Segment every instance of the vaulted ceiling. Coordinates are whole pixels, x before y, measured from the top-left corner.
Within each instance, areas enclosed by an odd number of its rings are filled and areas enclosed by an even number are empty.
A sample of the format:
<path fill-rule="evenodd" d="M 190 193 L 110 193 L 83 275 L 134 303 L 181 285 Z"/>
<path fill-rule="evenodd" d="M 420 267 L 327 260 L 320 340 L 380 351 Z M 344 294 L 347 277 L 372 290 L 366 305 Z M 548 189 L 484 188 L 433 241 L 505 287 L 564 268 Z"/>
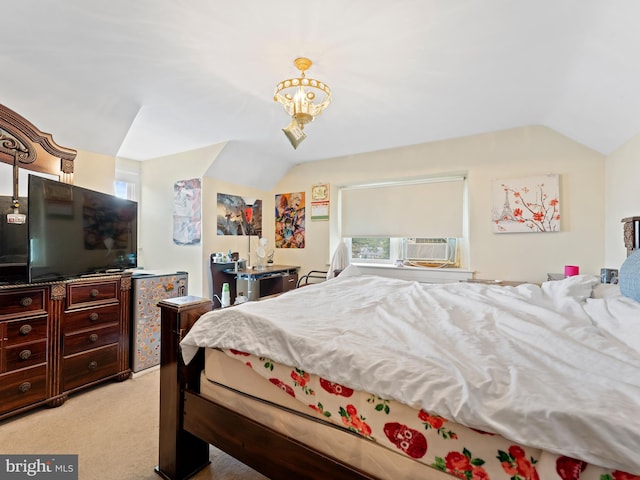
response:
<path fill-rule="evenodd" d="M 270 188 L 290 167 L 298 163 L 529 125 L 545 125 L 603 154 L 610 153 L 640 131 L 640 2 L 633 0 L 329 0 L 318 2 L 275 0 L 113 0 L 109 1 L 61 0 L 55 2 L 3 0 L 3 39 L 0 52 L 4 73 L 0 88 L 0 102 L 20 113 L 62 145 L 123 158 L 145 160 L 222 143 L 226 145 L 214 163 L 221 179 L 249 170 L 251 186 Z M 276 83 L 298 74 L 292 60 L 304 55 L 314 62 L 307 74 L 330 85 L 334 100 L 327 110 L 304 130 L 309 136 L 295 151 L 280 130 L 290 122 L 282 107 L 272 100 Z"/>

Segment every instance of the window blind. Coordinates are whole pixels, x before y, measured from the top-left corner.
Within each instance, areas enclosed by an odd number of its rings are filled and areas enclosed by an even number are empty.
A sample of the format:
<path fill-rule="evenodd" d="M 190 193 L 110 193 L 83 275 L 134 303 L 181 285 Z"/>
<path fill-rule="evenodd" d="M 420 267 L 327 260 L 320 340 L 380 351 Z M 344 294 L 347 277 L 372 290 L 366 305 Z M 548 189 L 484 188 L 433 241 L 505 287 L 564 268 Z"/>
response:
<path fill-rule="evenodd" d="M 341 234 L 344 237 L 386 236 L 391 237 L 462 237 L 463 223 L 464 176 L 416 180 L 342 187 L 340 191 Z"/>

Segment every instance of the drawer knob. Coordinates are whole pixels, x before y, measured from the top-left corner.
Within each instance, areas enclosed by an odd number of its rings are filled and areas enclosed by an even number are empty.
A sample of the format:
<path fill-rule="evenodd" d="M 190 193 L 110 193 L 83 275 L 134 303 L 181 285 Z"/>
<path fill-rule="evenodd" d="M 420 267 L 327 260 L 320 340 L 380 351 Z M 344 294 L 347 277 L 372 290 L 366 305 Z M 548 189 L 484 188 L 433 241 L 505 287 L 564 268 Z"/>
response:
<path fill-rule="evenodd" d="M 94 322 L 98 320 L 99 316 L 99 314 L 95 312 L 92 312 L 89 316 L 89 320 L 92 322 Z"/>
<path fill-rule="evenodd" d="M 98 363 L 95 361 L 91 361 L 88 365 L 89 370 L 94 370 L 98 367 Z"/>
<path fill-rule="evenodd" d="M 91 289 L 90 294 L 91 298 L 96 298 L 99 294 L 99 290 L 94 288 L 95 289 Z"/>
<path fill-rule="evenodd" d="M 99 335 L 94 333 L 89 336 L 89 342 L 91 343 L 95 343 L 98 339 Z"/>
<path fill-rule="evenodd" d="M 19 302 L 21 306 L 26 307 L 31 306 L 33 302 L 33 299 L 30 297 L 22 297 Z"/>
<path fill-rule="evenodd" d="M 32 385 L 31 384 L 30 382 L 23 382 L 23 383 L 19 385 L 18 389 L 21 393 L 25 393 L 29 391 L 30 390 Z"/>
<path fill-rule="evenodd" d="M 28 324 L 24 324 L 26 325 L 22 325 L 19 330 L 20 335 L 25 335 L 29 334 L 32 330 L 32 326 Z"/>
<path fill-rule="evenodd" d="M 32 353 L 30 350 L 26 349 L 24 350 L 22 350 L 19 354 L 19 358 L 22 360 L 28 360 L 30 357 Z"/>

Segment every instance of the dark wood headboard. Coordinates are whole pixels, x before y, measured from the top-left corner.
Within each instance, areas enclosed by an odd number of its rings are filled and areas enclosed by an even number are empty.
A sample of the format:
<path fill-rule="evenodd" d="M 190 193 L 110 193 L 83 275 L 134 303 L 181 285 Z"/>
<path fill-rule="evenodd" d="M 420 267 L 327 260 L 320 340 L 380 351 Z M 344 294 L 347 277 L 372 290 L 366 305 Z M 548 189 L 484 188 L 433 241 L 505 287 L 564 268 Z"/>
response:
<path fill-rule="evenodd" d="M 622 221 L 624 224 L 624 243 L 627 250 L 627 257 L 631 254 L 633 250 L 640 248 L 640 216 L 631 217 L 623 218 Z"/>
<path fill-rule="evenodd" d="M 0 104 L 0 161 L 12 165 L 17 161 L 19 168 L 51 174 L 59 176 L 60 181 L 73 184 L 74 160 L 77 154 L 76 150 L 60 146 L 54 142 L 51 134 L 44 133 L 23 117 L 7 107 Z"/>

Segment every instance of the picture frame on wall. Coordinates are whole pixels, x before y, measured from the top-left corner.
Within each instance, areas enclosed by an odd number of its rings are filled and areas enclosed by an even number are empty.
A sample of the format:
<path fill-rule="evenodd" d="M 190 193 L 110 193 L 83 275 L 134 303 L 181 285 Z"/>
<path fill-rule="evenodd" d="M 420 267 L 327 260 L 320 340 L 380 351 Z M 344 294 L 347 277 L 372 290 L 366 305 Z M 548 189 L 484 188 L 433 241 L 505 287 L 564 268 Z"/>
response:
<path fill-rule="evenodd" d="M 311 189 L 311 221 L 324 220 L 329 220 L 329 184 L 325 183 L 319 183 L 313 185 Z"/>
<path fill-rule="evenodd" d="M 320 183 L 312 186 L 311 193 L 311 198 L 312 202 L 321 202 L 329 200 L 329 185 L 325 183 Z"/>
<path fill-rule="evenodd" d="M 549 174 L 517 178 L 494 180 L 492 187 L 492 213 L 491 220 L 494 233 L 547 233 L 560 231 L 560 178 L 559 174 Z"/>
<path fill-rule="evenodd" d="M 305 248 L 305 192 L 281 193 L 275 195 L 275 248 Z"/>

